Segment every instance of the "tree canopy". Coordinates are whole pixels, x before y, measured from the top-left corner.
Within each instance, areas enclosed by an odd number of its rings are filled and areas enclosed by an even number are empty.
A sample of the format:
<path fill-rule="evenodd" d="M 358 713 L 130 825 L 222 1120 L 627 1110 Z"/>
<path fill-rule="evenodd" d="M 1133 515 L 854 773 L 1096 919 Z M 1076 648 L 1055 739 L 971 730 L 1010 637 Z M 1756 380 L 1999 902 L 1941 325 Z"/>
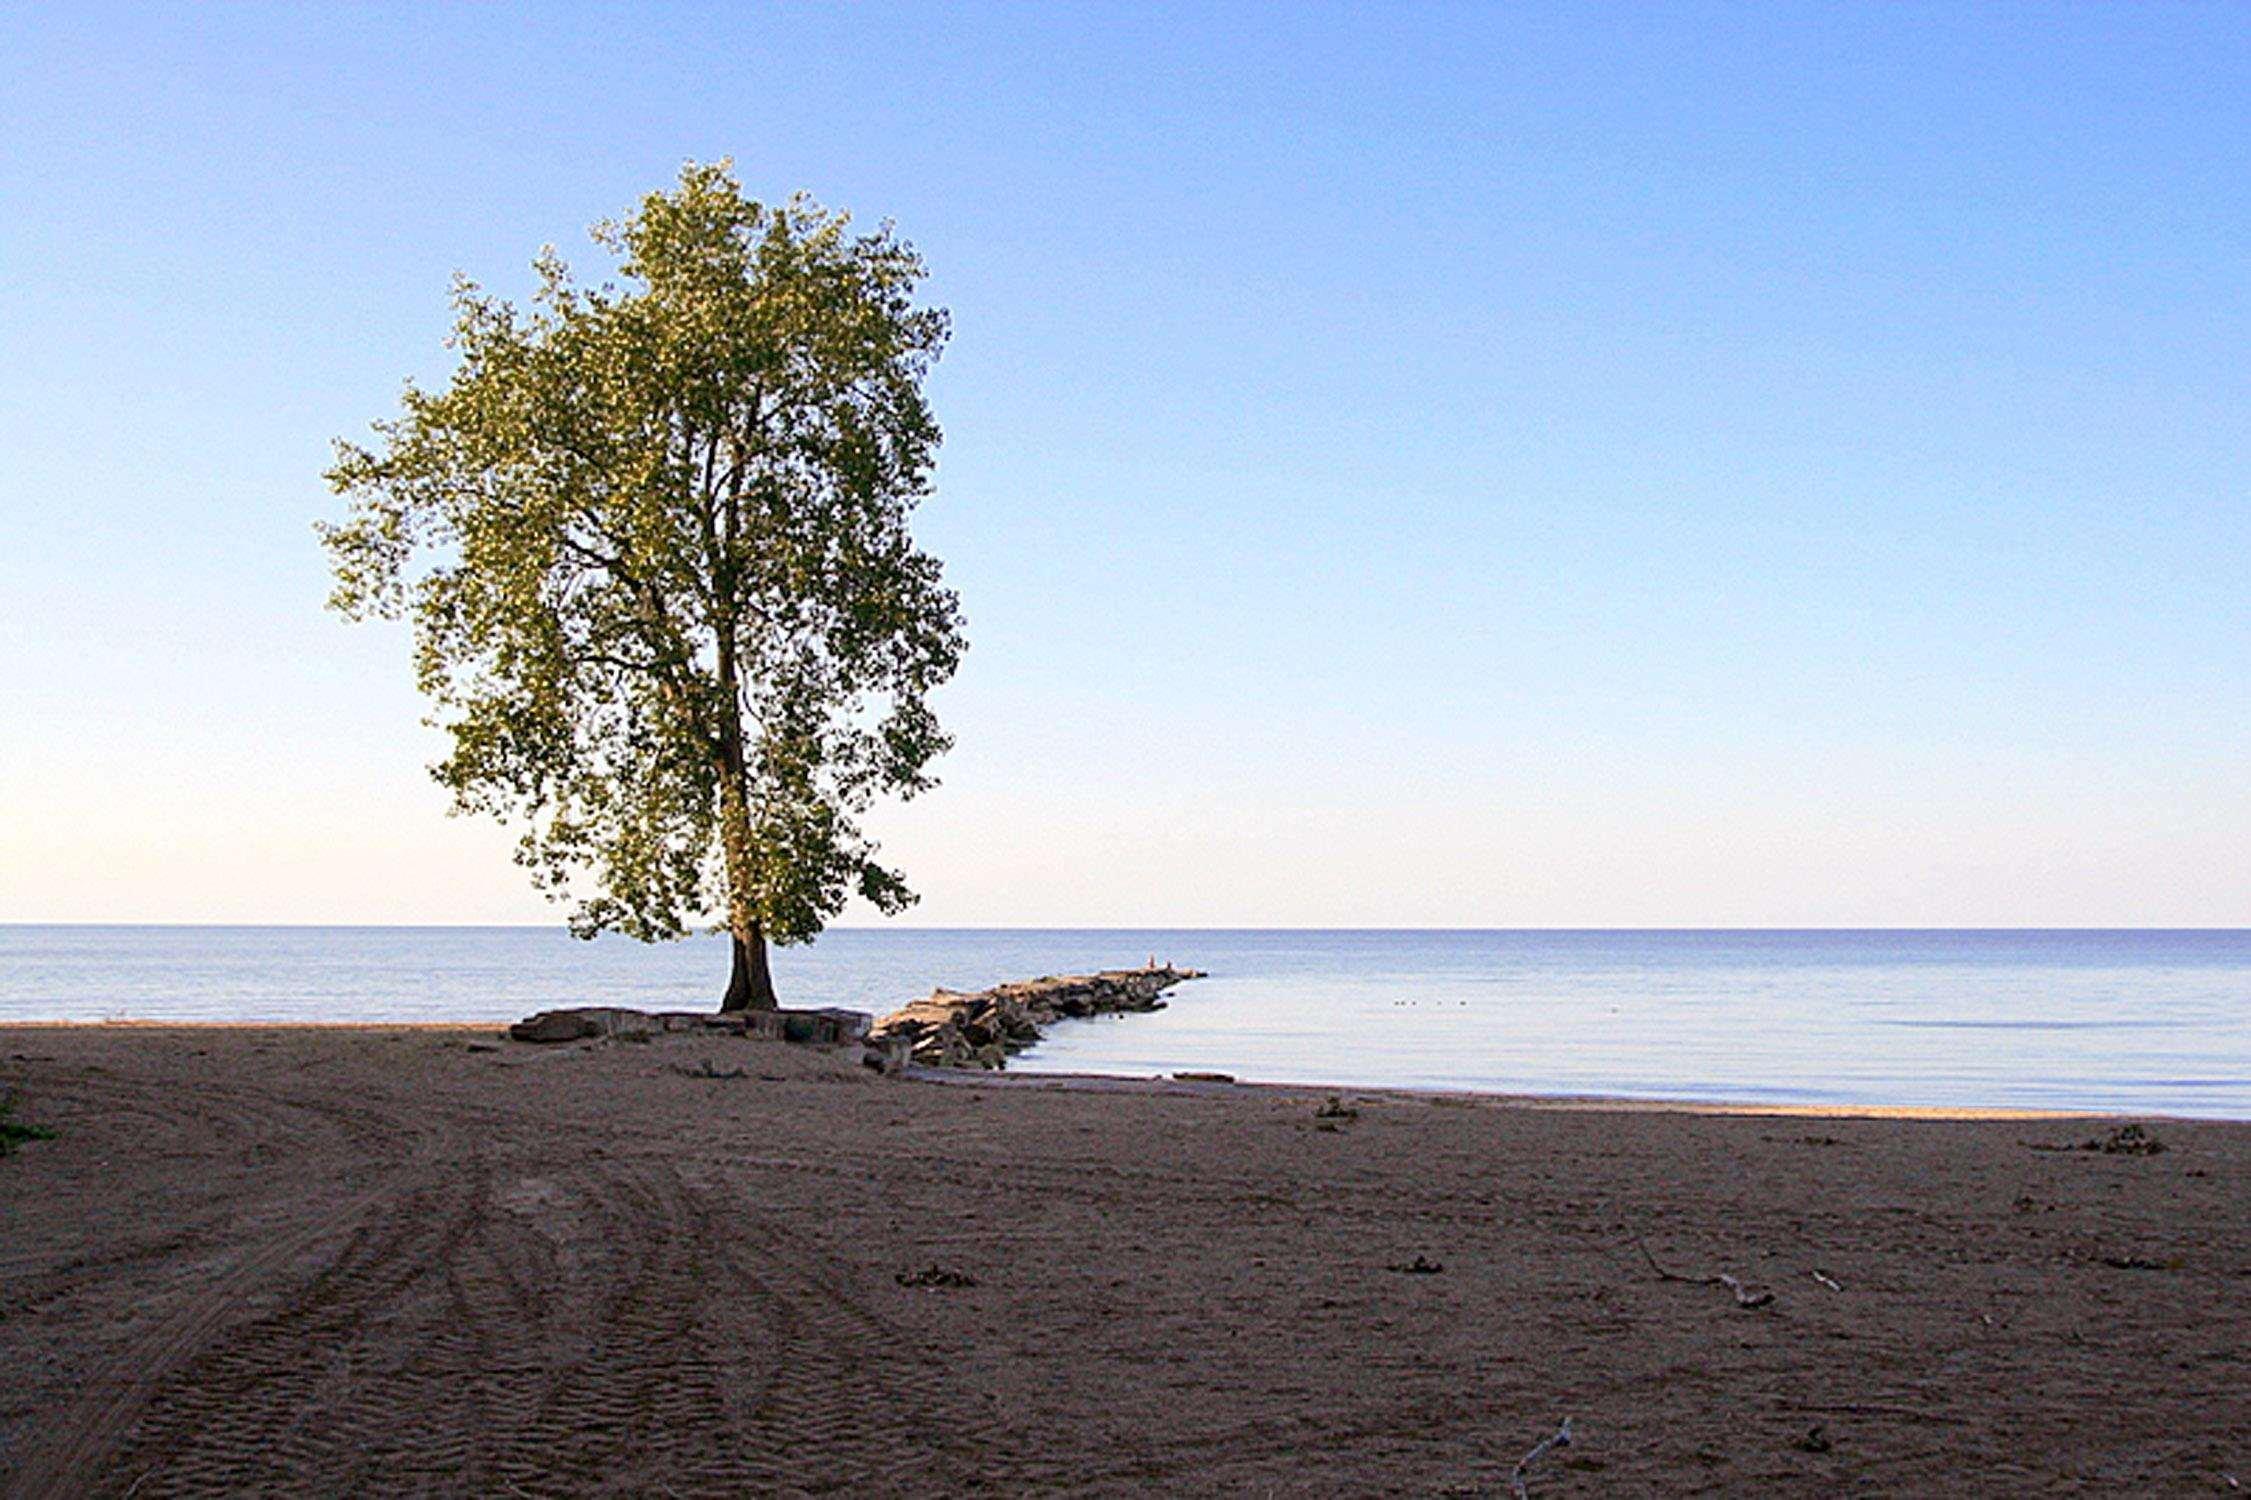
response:
<path fill-rule="evenodd" d="M 462 810 L 496 815 L 523 828 L 517 856 L 585 937 L 611 928 L 644 940 L 673 939 L 708 921 L 732 931 L 736 960 L 725 1006 L 773 1005 L 764 944 L 809 940 L 854 892 L 888 913 L 915 899 L 860 825 L 877 796 L 920 793 L 948 740 L 926 701 L 965 649 L 958 599 L 908 533 L 911 511 L 928 492 L 940 434 L 922 387 L 949 331 L 946 312 L 916 303 L 924 262 L 887 224 L 869 233 L 802 196 L 774 206 L 748 199 L 724 162 L 684 167 L 678 185 L 592 233 L 617 259 L 622 285 L 581 286 L 550 247 L 535 262 L 539 287 L 528 313 L 457 276 L 451 344 L 459 361 L 444 391 L 407 387 L 400 416 L 376 424 L 372 446 L 341 442 L 327 480 L 352 503 L 345 521 L 321 527 L 336 579 L 331 605 L 349 616 L 411 619 L 418 681 L 451 748 L 433 772 Z"/>

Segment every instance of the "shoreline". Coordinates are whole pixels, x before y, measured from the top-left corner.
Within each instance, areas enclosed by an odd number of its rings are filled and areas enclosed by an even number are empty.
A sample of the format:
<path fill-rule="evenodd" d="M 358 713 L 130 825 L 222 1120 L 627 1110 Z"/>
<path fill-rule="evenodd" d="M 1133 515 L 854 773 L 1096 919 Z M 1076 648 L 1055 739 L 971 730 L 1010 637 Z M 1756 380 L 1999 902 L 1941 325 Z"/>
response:
<path fill-rule="evenodd" d="M 2161 1110 L 1993 1105 L 1884 1104 L 1855 1101 L 1735 1100 L 1699 1097 L 1526 1092 L 1514 1090 L 1372 1083 L 1265 1080 L 1236 1076 L 1224 1085 L 1203 1080 L 1175 1080 L 1168 1075 L 1058 1071 L 957 1069 L 911 1064 L 902 1077 L 953 1086 L 1064 1087 L 1101 1091 L 1124 1089 L 1203 1090 L 1225 1088 L 1318 1095 L 1342 1092 L 1417 1100 L 1448 1100 L 1517 1108 L 1630 1113 L 1650 1112 L 1718 1116 L 1936 1120 L 1941 1121 L 2139 1120 L 2215 1124 L 2251 1124 L 2251 1116 L 2184 1114 Z M 97 1020 L 0 1020 L 0 1031 L 157 1031 L 172 1029 L 206 1031 L 476 1033 L 506 1040 L 510 1021 L 267 1021 L 118 1018 Z"/>

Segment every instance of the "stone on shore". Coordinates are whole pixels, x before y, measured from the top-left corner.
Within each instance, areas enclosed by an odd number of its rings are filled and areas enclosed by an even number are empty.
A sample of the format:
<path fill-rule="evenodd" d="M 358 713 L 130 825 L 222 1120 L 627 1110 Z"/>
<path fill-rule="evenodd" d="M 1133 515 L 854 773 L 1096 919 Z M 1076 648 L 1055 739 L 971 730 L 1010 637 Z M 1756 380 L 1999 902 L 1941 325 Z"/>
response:
<path fill-rule="evenodd" d="M 841 1009 L 782 1009 L 769 1011 L 705 1012 L 648 1012 L 616 1007 L 584 1007 L 540 1012 L 510 1027 L 513 1040 L 532 1043 L 556 1043 L 626 1036 L 651 1036 L 670 1032 L 711 1033 L 831 1046 L 861 1041 L 867 1036 L 871 1019 L 868 1013 Z"/>

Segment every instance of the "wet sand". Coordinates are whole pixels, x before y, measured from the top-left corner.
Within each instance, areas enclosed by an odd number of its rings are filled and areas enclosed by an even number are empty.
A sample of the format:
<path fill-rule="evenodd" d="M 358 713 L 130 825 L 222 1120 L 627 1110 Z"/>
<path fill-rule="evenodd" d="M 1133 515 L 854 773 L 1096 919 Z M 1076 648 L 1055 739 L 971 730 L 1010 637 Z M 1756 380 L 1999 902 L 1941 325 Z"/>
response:
<path fill-rule="evenodd" d="M 0 1491 L 21 1495 L 987 1493 L 1507 1494 L 1516 1462 L 1569 1416 L 1575 1438 L 1527 1467 L 1529 1494 L 2230 1494 L 2251 1470 L 2251 1124 L 2151 1121 L 2162 1155 L 2050 1150 L 2106 1135 L 2115 1120 L 1754 1114 L 1342 1092 L 1347 1118 L 1316 1117 L 1330 1092 L 1201 1085 L 1152 1089 L 1018 1077 L 998 1086 L 875 1078 L 845 1054 L 690 1036 L 545 1048 L 500 1043 L 484 1028 L 0 1027 L 0 1087 L 18 1091 L 18 1117 L 60 1132 L 0 1162 Z"/>

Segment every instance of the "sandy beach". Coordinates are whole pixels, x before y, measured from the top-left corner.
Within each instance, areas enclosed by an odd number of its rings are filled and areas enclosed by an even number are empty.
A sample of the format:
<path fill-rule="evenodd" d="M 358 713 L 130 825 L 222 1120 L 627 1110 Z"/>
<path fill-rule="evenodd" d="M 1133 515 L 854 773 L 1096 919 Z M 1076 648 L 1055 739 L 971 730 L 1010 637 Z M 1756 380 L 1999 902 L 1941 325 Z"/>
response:
<path fill-rule="evenodd" d="M 535 1048 L 476 1029 L 23 1026 L 0 1029 L 0 1077 L 23 1119 L 58 1132 L 0 1161 L 0 1484 L 11 1495 L 454 1493 L 489 1495 L 1011 1492 L 1508 1495 L 1517 1462 L 1569 1417 L 1574 1438 L 1524 1468 L 1529 1494 L 2227 1494 L 2251 1475 L 2251 1125 L 2148 1120 L 2161 1154 L 2072 1149 L 2116 1129 L 2113 1119 L 1825 1117 L 1352 1093 L 1201 1084 L 1135 1088 L 1030 1078 L 978 1083 L 876 1078 L 852 1054 L 693 1036 Z"/>

